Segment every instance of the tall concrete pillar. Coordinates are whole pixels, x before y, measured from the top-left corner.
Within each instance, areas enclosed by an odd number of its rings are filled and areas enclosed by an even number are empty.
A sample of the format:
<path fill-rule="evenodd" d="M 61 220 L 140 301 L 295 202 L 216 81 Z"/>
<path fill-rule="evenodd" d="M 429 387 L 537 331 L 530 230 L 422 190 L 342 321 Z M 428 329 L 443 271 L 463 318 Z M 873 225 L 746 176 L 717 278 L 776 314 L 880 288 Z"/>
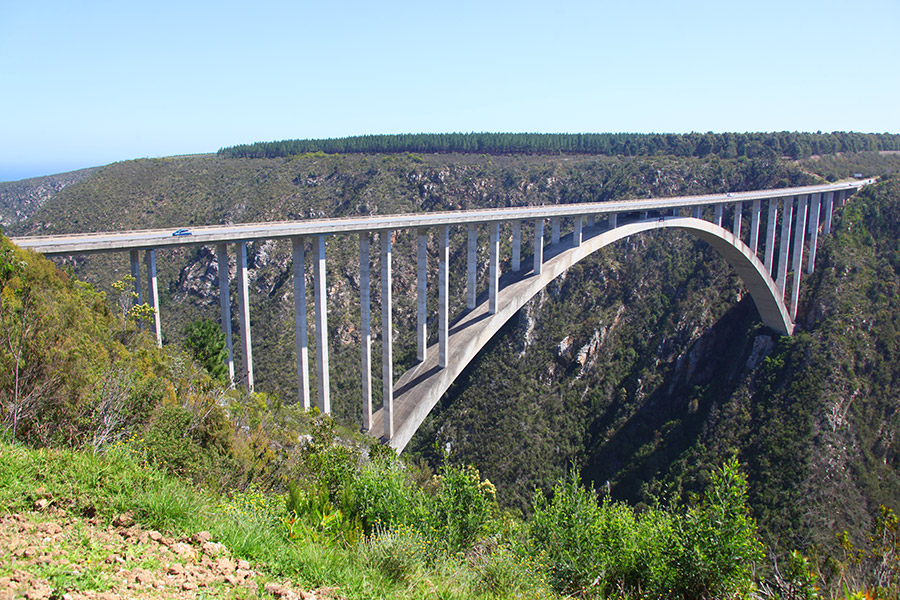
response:
<path fill-rule="evenodd" d="M 305 257 L 305 240 L 302 236 L 291 237 L 292 247 L 292 270 L 293 286 L 296 369 L 298 388 L 298 402 L 304 410 L 309 410 L 311 406 L 309 387 L 308 340 L 308 324 L 306 304 Z"/>
<path fill-rule="evenodd" d="M 733 223 L 733 228 L 732 232 L 734 236 L 740 239 L 741 235 L 742 217 L 742 202 L 735 203 Z"/>
<path fill-rule="evenodd" d="M 839 190 L 835 192 L 835 202 L 838 208 L 843 208 L 847 195 L 847 190 Z"/>
<path fill-rule="evenodd" d="M 716 204 L 714 208 L 714 224 L 721 227 L 723 222 L 723 204 Z"/>
<path fill-rule="evenodd" d="M 133 285 L 135 294 L 137 295 L 136 300 L 137 304 L 143 304 L 143 291 L 141 285 L 139 250 L 130 250 L 130 269 L 131 275 L 134 279 Z"/>
<path fill-rule="evenodd" d="M 649 211 L 643 211 L 642 214 L 641 218 L 646 221 L 649 217 Z"/>
<path fill-rule="evenodd" d="M 130 271 L 133 278 L 133 289 L 136 299 L 136 304 L 143 304 L 143 291 L 141 283 L 140 262 L 139 250 L 134 249 L 130 251 Z M 139 319 L 136 324 L 139 329 L 143 329 L 143 324 Z"/>
<path fill-rule="evenodd" d="M 672 216 L 676 217 L 680 217 L 682 213 L 682 211 L 681 207 L 674 207 L 673 210 Z"/>
<path fill-rule="evenodd" d="M 608 215 L 608 228 L 611 229 L 615 229 L 617 226 L 617 217 L 618 217 L 617 213 L 612 213 Z"/>
<path fill-rule="evenodd" d="M 751 213 L 751 218 L 750 247 L 751 253 L 755 256 L 757 256 L 761 207 L 761 200 L 757 199 L 753 201 Z"/>
<path fill-rule="evenodd" d="M 439 367 L 444 369 L 448 363 L 449 316 L 449 235 L 447 226 L 439 226 L 438 231 L 438 327 Z"/>
<path fill-rule="evenodd" d="M 580 246 L 582 242 L 583 236 L 583 216 L 578 216 L 574 218 L 573 245 Z"/>
<path fill-rule="evenodd" d="M 427 288 L 427 229 L 421 227 L 417 232 L 417 359 L 421 362 L 426 361 L 427 349 L 427 298 L 426 294 Z"/>
<path fill-rule="evenodd" d="M 512 223 L 512 231 L 513 235 L 512 250 L 511 268 L 513 272 L 518 272 L 521 268 L 521 220 L 514 220 Z"/>
<path fill-rule="evenodd" d="M 595 224 L 595 220 L 596 216 L 593 214 L 589 214 L 586 218 L 586 226 L 589 227 L 593 227 Z"/>
<path fill-rule="evenodd" d="M 384 231 L 380 233 L 381 260 L 382 305 L 382 370 L 383 392 L 384 437 L 389 440 L 393 438 L 394 430 L 393 387 L 392 338 L 392 284 L 391 261 L 391 231 Z"/>
<path fill-rule="evenodd" d="M 560 237 L 561 217 L 551 217 L 551 243 L 555 245 L 560 242 Z"/>
<path fill-rule="evenodd" d="M 321 413 L 330 413 L 330 381 L 327 316 L 327 293 L 326 270 L 325 235 L 317 235 L 314 242 L 314 262 L 313 266 L 314 290 L 314 312 L 316 335 L 318 398 L 318 407 Z"/>
<path fill-rule="evenodd" d="M 825 213 L 823 229 L 823 233 L 828 236 L 831 232 L 833 213 L 833 204 L 834 192 L 827 192 L 824 197 Z"/>
<path fill-rule="evenodd" d="M 499 277 L 499 222 L 494 222 L 490 224 L 489 253 L 489 314 L 496 314 L 497 308 Z"/>
<path fill-rule="evenodd" d="M 247 264 L 247 255 L 246 242 L 237 242 L 236 246 L 237 258 L 238 307 L 240 328 L 241 348 L 243 361 L 243 381 L 251 393 L 254 389 L 254 381 L 252 351 L 249 305 L 249 298 Z"/>
<path fill-rule="evenodd" d="M 234 385 L 234 378 L 235 374 L 234 367 L 233 344 L 231 321 L 231 309 L 229 279 L 229 265 L 226 243 L 220 243 L 216 245 L 220 308 L 221 327 L 225 336 L 227 355 L 225 359 L 230 385 Z"/>
<path fill-rule="evenodd" d="M 778 288 L 783 298 L 785 293 L 789 254 L 789 250 L 792 218 L 793 214 L 793 197 L 785 197 L 783 201 L 782 214 L 783 212 L 781 235 L 779 249 L 779 253 L 778 276 L 776 282 Z"/>
<path fill-rule="evenodd" d="M 764 252 L 766 272 L 773 275 L 773 265 L 775 241 L 777 216 L 777 208 L 778 198 L 772 198 L 768 200 L 768 211 L 766 235 L 766 240 Z"/>
<path fill-rule="evenodd" d="M 700 206 L 694 206 L 692 210 L 692 217 L 696 219 L 701 219 L 702 217 L 702 207 Z"/>
<path fill-rule="evenodd" d="M 542 272 L 543 252 L 544 223 L 543 219 L 536 219 L 534 227 L 534 244 L 533 267 L 533 272 L 536 276 Z"/>
<path fill-rule="evenodd" d="M 153 320 L 152 324 L 158 347 L 161 347 L 161 322 L 159 304 L 157 271 L 155 249 L 146 250 L 145 257 L 145 264 L 147 269 L 148 289 L 148 303 L 154 310 Z"/>
<path fill-rule="evenodd" d="M 476 224 L 468 224 L 467 249 L 467 309 L 474 309 L 476 305 L 477 289 L 477 228 Z"/>
<path fill-rule="evenodd" d="M 814 194 L 811 201 L 809 222 L 810 240 L 810 249 L 809 253 L 807 273 L 811 275 L 814 271 L 815 260 L 817 249 L 818 231 L 819 227 L 821 204 L 821 194 Z"/>
<path fill-rule="evenodd" d="M 363 411 L 362 418 L 362 429 L 367 431 L 371 428 L 372 406 L 372 367 L 371 344 L 371 293 L 370 270 L 370 245 L 369 232 L 360 232 L 359 237 L 360 298 L 361 316 L 361 363 Z"/>
<path fill-rule="evenodd" d="M 802 270 L 801 266 L 806 230 L 807 207 L 808 199 L 808 195 L 802 195 L 799 198 L 794 241 L 793 256 L 793 267 L 792 265 L 793 276 L 790 314 L 792 319 L 796 318 L 799 291 L 801 275 Z"/>

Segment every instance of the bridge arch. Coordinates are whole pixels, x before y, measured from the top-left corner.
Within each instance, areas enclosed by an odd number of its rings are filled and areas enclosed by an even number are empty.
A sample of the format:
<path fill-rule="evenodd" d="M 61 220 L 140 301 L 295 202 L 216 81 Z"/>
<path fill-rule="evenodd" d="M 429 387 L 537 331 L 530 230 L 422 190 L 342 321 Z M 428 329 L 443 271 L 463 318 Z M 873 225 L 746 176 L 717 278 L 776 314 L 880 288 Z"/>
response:
<path fill-rule="evenodd" d="M 746 244 L 730 232 L 710 222 L 695 218 L 674 216 L 639 220 L 610 229 L 601 229 L 578 245 L 565 241 L 545 249 L 543 268 L 537 275 L 530 271 L 506 274 L 501 280 L 496 313 L 489 314 L 486 298 L 473 309 L 462 314 L 450 327 L 447 367 L 441 368 L 437 365 L 437 347 L 427 352 L 428 359 L 405 372 L 394 385 L 394 412 L 395 434 L 390 440 L 384 440 L 398 451 L 402 451 L 430 412 L 450 386 L 490 340 L 528 301 L 573 265 L 602 248 L 622 239 L 645 232 L 664 229 L 681 230 L 707 242 L 733 267 L 746 286 L 765 325 L 785 335 L 792 334 L 794 325 L 779 289 L 764 265 Z M 383 432 L 383 408 L 373 414 L 370 432 Z"/>

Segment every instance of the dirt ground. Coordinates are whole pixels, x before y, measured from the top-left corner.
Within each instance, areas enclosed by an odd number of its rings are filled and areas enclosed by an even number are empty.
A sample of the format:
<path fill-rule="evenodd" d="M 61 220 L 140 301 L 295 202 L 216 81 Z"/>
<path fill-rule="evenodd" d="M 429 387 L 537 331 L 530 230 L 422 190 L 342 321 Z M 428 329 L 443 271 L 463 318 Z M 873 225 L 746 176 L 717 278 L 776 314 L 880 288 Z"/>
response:
<path fill-rule="evenodd" d="M 246 561 L 233 559 L 223 545 L 218 543 L 205 531 L 188 538 L 176 539 L 136 526 L 130 514 L 119 515 L 111 525 L 102 525 L 99 520 L 68 516 L 64 511 L 38 503 L 34 512 L 0 516 L 0 600 L 21 599 L 33 600 L 120 599 L 181 599 L 210 598 L 307 600 L 331 598 L 330 590 L 302 591 L 285 582 L 271 582 Z"/>

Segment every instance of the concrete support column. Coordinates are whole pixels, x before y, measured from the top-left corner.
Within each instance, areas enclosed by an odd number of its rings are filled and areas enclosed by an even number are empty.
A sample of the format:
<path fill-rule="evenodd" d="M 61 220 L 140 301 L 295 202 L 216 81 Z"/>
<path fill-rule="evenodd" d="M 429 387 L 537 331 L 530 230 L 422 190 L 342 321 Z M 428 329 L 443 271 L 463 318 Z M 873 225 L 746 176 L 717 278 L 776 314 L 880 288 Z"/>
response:
<path fill-rule="evenodd" d="M 489 253 L 489 314 L 495 314 L 497 311 L 497 306 L 499 279 L 499 222 L 492 222 L 490 226 Z"/>
<path fill-rule="evenodd" d="M 673 212 L 672 216 L 676 217 L 680 217 L 682 213 L 681 212 L 681 207 L 677 207 L 673 209 Z"/>
<path fill-rule="evenodd" d="M 229 279 L 229 265 L 226 243 L 220 243 L 216 245 L 220 309 L 221 328 L 225 336 L 227 355 L 225 359 L 228 372 L 229 384 L 233 386 L 235 373 L 234 368 L 233 343 L 231 321 L 231 309 Z"/>
<path fill-rule="evenodd" d="M 156 262 L 155 249 L 146 250 L 145 257 L 145 264 L 147 269 L 148 289 L 148 294 L 147 303 L 154 309 L 153 324 L 153 331 L 155 335 L 158 347 L 161 347 L 161 323 L 158 294 L 158 284 Z"/>
<path fill-rule="evenodd" d="M 649 217 L 649 211 L 643 211 L 642 213 L 642 217 L 640 217 L 644 220 L 647 220 Z"/>
<path fill-rule="evenodd" d="M 740 239 L 741 235 L 742 215 L 742 202 L 735 203 L 733 223 L 733 235 L 739 239 Z"/>
<path fill-rule="evenodd" d="M 835 201 L 838 208 L 843 208 L 847 195 L 847 190 L 840 190 L 835 192 Z"/>
<path fill-rule="evenodd" d="M 426 294 L 427 288 L 427 229 L 422 228 L 417 230 L 417 359 L 421 362 L 426 361 L 427 351 L 427 298 Z"/>
<path fill-rule="evenodd" d="M 143 304 L 143 291 L 141 285 L 140 263 L 139 250 L 130 250 L 130 269 L 131 275 L 134 279 L 133 285 L 134 287 L 134 291 L 137 296 L 136 300 L 137 304 Z"/>
<path fill-rule="evenodd" d="M 394 433 L 393 386 L 392 342 L 392 286 L 391 263 L 391 231 L 384 231 L 380 233 L 381 260 L 382 305 L 382 369 L 383 393 L 384 437 L 389 440 L 393 438 Z"/>
<path fill-rule="evenodd" d="M 595 224 L 595 220 L 596 216 L 593 214 L 589 214 L 586 218 L 586 226 L 589 227 L 593 227 Z"/>
<path fill-rule="evenodd" d="M 330 379 L 327 322 L 327 295 L 326 274 L 325 235 L 319 235 L 315 237 L 314 248 L 314 267 L 313 271 L 314 283 L 314 303 L 316 338 L 318 395 L 318 407 L 321 413 L 330 413 Z"/>
<path fill-rule="evenodd" d="M 618 217 L 617 213 L 612 213 L 608 215 L 608 228 L 611 229 L 615 229 L 617 226 L 617 217 Z"/>
<path fill-rule="evenodd" d="M 476 262 L 477 258 L 477 226 L 474 224 L 468 224 L 467 253 L 467 309 L 474 309 L 476 305 L 477 289 L 477 266 Z"/>
<path fill-rule="evenodd" d="M 560 237 L 561 217 L 551 217 L 551 243 L 555 245 L 560 242 Z"/>
<path fill-rule="evenodd" d="M 788 265 L 790 239 L 792 218 L 793 214 L 793 197 L 787 197 L 783 199 L 782 218 L 782 225 L 779 250 L 779 255 L 778 274 L 776 284 L 783 298 L 786 288 L 786 281 Z"/>
<path fill-rule="evenodd" d="M 439 367 L 444 369 L 448 363 L 449 315 L 449 235 L 447 226 L 440 226 L 438 230 L 438 258 L 439 262 L 438 271 L 438 329 Z"/>
<path fill-rule="evenodd" d="M 361 314 L 361 363 L 363 412 L 362 419 L 362 429 L 367 431 L 371 428 L 372 406 L 372 367 L 371 344 L 371 305 L 370 256 L 370 241 L 368 232 L 360 232 L 359 237 L 360 298 Z"/>
<path fill-rule="evenodd" d="M 723 221 L 723 204 L 716 204 L 714 208 L 714 218 L 713 223 L 721 228 Z"/>
<path fill-rule="evenodd" d="M 823 232 L 826 236 L 831 233 L 833 214 L 833 206 L 834 192 L 827 192 L 824 197 L 825 215 L 824 219 Z"/>
<path fill-rule="evenodd" d="M 806 230 L 807 207 L 809 195 L 801 195 L 799 199 L 793 250 L 793 267 L 792 265 L 793 276 L 790 314 L 792 319 L 796 318 L 799 291 L 802 267 L 801 266 Z"/>
<path fill-rule="evenodd" d="M 293 279 L 295 346 L 297 381 L 298 385 L 298 401 L 303 410 L 309 410 L 311 406 L 309 387 L 308 326 L 306 299 L 305 262 L 305 238 L 297 236 L 291 238 L 292 246 L 292 271 Z"/>
<path fill-rule="evenodd" d="M 814 194 L 811 201 L 809 221 L 810 241 L 810 246 L 807 273 L 812 274 L 814 269 L 817 247 L 818 234 L 821 206 L 821 194 Z"/>
<path fill-rule="evenodd" d="M 692 217 L 696 219 L 701 219 L 702 217 L 702 207 L 700 206 L 695 206 L 692 210 Z"/>
<path fill-rule="evenodd" d="M 750 247 L 751 253 L 755 256 L 757 255 L 761 206 L 761 200 L 757 199 L 753 201 L 751 213 L 751 218 Z"/>
<path fill-rule="evenodd" d="M 512 223 L 512 232 L 513 236 L 512 247 L 512 251 L 511 268 L 513 272 L 518 272 L 521 268 L 521 220 L 514 220 Z"/>
<path fill-rule="evenodd" d="M 533 267 L 533 272 L 536 276 L 542 272 L 543 255 L 544 219 L 536 219 L 534 227 L 534 244 Z"/>
<path fill-rule="evenodd" d="M 768 213 L 767 220 L 766 239 L 764 253 L 764 260 L 767 273 L 772 274 L 776 230 L 777 214 L 777 208 L 778 198 L 772 198 L 768 200 Z"/>
<path fill-rule="evenodd" d="M 574 220 L 573 241 L 574 246 L 580 246 L 582 242 L 583 236 L 583 216 L 577 216 Z"/>
<path fill-rule="evenodd" d="M 254 389 L 254 381 L 250 321 L 246 242 L 237 242 L 236 247 L 237 256 L 236 261 L 237 265 L 238 305 L 242 357 L 243 361 L 243 381 L 251 393 Z"/>

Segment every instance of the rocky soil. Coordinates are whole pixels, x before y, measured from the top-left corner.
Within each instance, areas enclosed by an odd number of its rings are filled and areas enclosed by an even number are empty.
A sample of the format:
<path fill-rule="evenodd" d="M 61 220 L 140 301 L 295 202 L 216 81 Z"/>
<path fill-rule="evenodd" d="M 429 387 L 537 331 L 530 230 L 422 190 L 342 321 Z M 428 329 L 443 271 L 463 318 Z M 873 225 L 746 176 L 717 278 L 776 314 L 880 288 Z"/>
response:
<path fill-rule="evenodd" d="M 273 581 L 248 562 L 232 557 L 226 547 L 212 539 L 208 532 L 200 532 L 189 538 L 174 538 L 137 526 L 129 513 L 118 516 L 112 524 L 105 525 L 97 518 L 74 517 L 39 500 L 33 512 L 0 516 L 0 600 L 21 599 L 33 600 L 120 599 L 169 599 L 217 598 L 311 600 L 339 597 L 334 590 L 302 591 L 288 582 Z"/>

